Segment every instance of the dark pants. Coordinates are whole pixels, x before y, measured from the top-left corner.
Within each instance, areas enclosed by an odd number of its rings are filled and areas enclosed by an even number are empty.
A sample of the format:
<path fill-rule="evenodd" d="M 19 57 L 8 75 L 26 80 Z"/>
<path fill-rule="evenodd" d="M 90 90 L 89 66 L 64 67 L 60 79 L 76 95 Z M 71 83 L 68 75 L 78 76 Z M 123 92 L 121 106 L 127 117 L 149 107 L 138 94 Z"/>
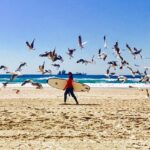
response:
<path fill-rule="evenodd" d="M 67 98 L 67 94 L 71 95 L 73 97 L 77 104 L 78 104 L 78 102 L 73 90 L 73 88 L 66 88 L 64 95 L 64 102 L 66 103 Z"/>

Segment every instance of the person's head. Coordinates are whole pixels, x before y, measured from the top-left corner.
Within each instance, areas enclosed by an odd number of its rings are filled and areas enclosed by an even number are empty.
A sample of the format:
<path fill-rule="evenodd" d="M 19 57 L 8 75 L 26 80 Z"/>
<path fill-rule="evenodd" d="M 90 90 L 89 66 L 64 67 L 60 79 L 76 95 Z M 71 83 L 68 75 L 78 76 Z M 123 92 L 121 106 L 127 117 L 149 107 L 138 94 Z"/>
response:
<path fill-rule="evenodd" d="M 73 75 L 72 72 L 68 72 L 68 77 L 73 79 Z"/>

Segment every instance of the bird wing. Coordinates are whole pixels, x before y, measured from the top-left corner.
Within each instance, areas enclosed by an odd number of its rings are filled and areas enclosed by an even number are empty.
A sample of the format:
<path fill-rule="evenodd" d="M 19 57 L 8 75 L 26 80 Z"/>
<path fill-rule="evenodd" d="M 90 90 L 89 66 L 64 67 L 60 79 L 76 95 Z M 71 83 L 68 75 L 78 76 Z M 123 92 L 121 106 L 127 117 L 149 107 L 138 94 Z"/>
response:
<path fill-rule="evenodd" d="M 28 41 L 26 41 L 26 45 L 30 48 L 31 48 L 31 46 Z"/>
<path fill-rule="evenodd" d="M 31 44 L 31 48 L 33 49 L 34 47 L 34 43 L 35 39 L 34 39 Z"/>
<path fill-rule="evenodd" d="M 132 54 L 133 52 L 131 48 L 127 43 L 126 46 L 127 48 Z"/>
<path fill-rule="evenodd" d="M 99 49 L 98 52 L 99 56 L 101 53 L 101 49 Z"/>
<path fill-rule="evenodd" d="M 106 36 L 104 36 L 104 48 L 107 48 Z"/>
<path fill-rule="evenodd" d="M 83 46 L 82 39 L 81 35 L 78 36 L 78 41 L 80 48 L 85 48 Z"/>

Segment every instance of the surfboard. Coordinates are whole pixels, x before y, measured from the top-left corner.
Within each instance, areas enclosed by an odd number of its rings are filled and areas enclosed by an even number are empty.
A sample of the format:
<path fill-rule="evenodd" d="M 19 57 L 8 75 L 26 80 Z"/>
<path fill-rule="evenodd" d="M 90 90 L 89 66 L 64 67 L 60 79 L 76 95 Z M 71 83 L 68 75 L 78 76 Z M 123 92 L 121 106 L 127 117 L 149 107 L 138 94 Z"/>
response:
<path fill-rule="evenodd" d="M 67 82 L 67 80 L 58 78 L 49 78 L 48 80 L 48 84 L 53 87 L 59 89 L 63 90 Z M 73 87 L 75 92 L 87 92 L 91 89 L 90 88 L 88 85 L 81 83 L 77 82 L 73 82 Z"/>

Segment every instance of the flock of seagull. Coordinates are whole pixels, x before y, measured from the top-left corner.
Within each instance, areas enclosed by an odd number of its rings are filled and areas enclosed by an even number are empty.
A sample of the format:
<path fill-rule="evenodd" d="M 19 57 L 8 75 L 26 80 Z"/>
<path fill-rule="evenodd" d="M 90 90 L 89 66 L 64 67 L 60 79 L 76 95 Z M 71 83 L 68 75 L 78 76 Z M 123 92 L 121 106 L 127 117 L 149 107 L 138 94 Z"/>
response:
<path fill-rule="evenodd" d="M 113 50 L 113 54 L 117 60 L 110 61 L 107 61 L 108 56 L 106 52 L 105 53 L 105 49 L 108 49 L 107 40 L 106 41 L 106 36 L 103 37 L 104 47 L 103 45 L 104 49 L 102 52 L 102 49 L 99 49 L 96 55 L 97 55 L 97 58 L 103 61 L 107 62 L 108 67 L 106 70 L 106 77 L 110 77 L 116 75 L 117 77 L 117 81 L 121 82 L 122 83 L 126 82 L 128 80 L 126 76 L 116 74 L 116 68 L 118 68 L 121 70 L 125 68 L 127 68 L 131 73 L 134 78 L 136 74 L 137 75 L 140 75 L 141 79 L 140 77 L 139 82 L 142 82 L 146 84 L 150 82 L 150 78 L 147 73 L 148 69 L 149 68 L 145 68 L 144 72 L 142 74 L 137 68 L 136 70 L 132 68 L 127 60 L 126 61 L 122 55 L 120 47 L 118 42 L 115 43 L 112 48 Z M 63 63 L 64 61 L 63 57 L 57 53 L 56 52 L 56 48 L 52 49 L 54 50 L 48 51 L 47 51 L 39 55 L 39 57 L 46 57 L 52 61 L 53 62 L 52 66 L 57 68 L 58 69 L 60 68 L 60 64 L 55 62 L 59 62 Z M 14 80 L 19 76 L 21 75 L 22 68 L 25 66 L 27 66 L 27 63 L 26 62 L 22 62 L 14 72 L 12 72 L 8 71 L 8 67 L 4 66 L 6 65 L 2 65 L 1 64 L 0 69 L 3 69 L 7 74 L 11 74 L 10 80 L 4 83 L 3 82 L 3 87 L 6 87 L 8 84 L 9 83 Z M 126 42 L 126 48 L 133 57 L 133 59 L 137 59 L 138 55 L 142 60 L 142 54 L 141 56 L 142 49 L 138 49 L 135 47 L 131 48 Z M 88 64 L 94 64 L 96 63 L 95 59 L 95 55 L 93 55 L 91 59 L 92 60 L 89 60 L 81 58 L 75 62 L 78 64 L 79 63 L 87 65 Z M 29 80 L 26 80 L 20 85 L 23 86 L 26 84 L 30 84 L 38 89 L 42 89 L 43 88 L 42 84 L 38 83 L 28 79 Z M 38 70 L 43 75 L 47 73 L 48 74 L 52 74 L 52 72 L 49 68 L 49 70 L 45 69 L 45 63 L 44 61 L 42 65 L 39 65 Z M 69 57 L 71 60 L 74 56 L 74 53 L 77 51 L 75 50 L 77 49 L 73 48 L 74 49 L 68 48 L 68 50 L 66 53 Z M 81 35 L 79 35 L 78 38 L 78 44 L 80 48 L 81 49 L 85 48 L 85 44 L 88 42 L 83 42 Z M 33 40 L 30 44 L 27 40 L 26 42 L 26 46 L 31 50 L 35 50 L 34 44 L 35 40 L 34 38 Z M 150 97 L 150 95 L 148 91 L 148 89 L 146 89 L 147 98 L 148 97 Z M 16 89 L 16 93 L 19 93 L 18 89 L 17 91 Z M 129 86 L 130 88 L 132 87 L 130 86 Z"/>

